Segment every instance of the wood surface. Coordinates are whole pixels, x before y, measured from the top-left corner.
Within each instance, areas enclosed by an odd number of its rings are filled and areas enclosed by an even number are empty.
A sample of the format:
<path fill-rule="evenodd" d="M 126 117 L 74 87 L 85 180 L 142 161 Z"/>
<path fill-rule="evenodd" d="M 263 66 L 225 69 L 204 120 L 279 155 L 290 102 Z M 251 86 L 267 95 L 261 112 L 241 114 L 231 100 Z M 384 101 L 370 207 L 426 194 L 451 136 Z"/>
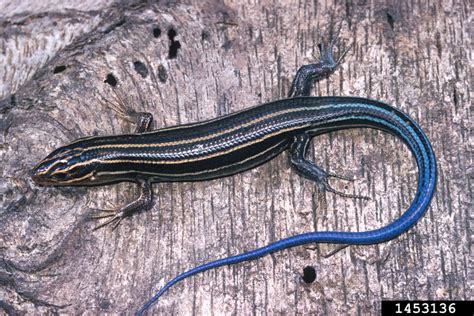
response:
<path fill-rule="evenodd" d="M 229 1 L 217 2 L 101 2 L 94 8 L 89 1 L 82 6 L 71 1 L 60 7 L 54 0 L 19 11 L 4 3 L 0 25 L 0 199 L 0 309 L 12 314 L 74 313 L 132 313 L 172 277 L 199 264 L 252 249 L 294 234 L 317 230 L 363 231 L 389 224 L 407 208 L 415 193 L 417 172 L 413 157 L 399 139 L 376 130 L 354 129 L 314 138 L 310 156 L 327 170 L 357 178 L 354 183 L 332 182 L 337 189 L 371 197 L 370 202 L 327 195 L 327 209 L 320 203 L 314 184 L 297 176 L 289 167 L 286 153 L 250 172 L 206 182 L 154 184 L 155 205 L 152 210 L 124 220 L 117 229 L 92 230 L 98 224 L 87 219 L 92 210 L 123 205 L 136 197 L 136 185 L 127 183 L 97 187 L 44 188 L 34 185 L 28 174 L 32 166 L 54 149 L 82 136 L 115 134 L 131 131 L 134 127 L 118 118 L 107 105 L 122 96 L 135 110 L 152 112 L 156 128 L 213 118 L 268 101 L 284 98 L 298 66 L 318 60 L 318 43 L 327 38 L 332 25 L 341 25 L 340 46 L 353 45 L 342 65 L 329 79 L 314 85 L 313 95 L 350 95 L 380 99 L 410 114 L 421 126 L 434 146 L 439 168 L 437 191 L 427 212 L 416 226 L 392 241 L 377 245 L 349 247 L 327 258 L 323 257 L 335 247 L 328 245 L 308 245 L 285 250 L 254 261 L 209 271 L 188 279 L 171 288 L 152 308 L 153 313 L 183 315 L 260 314 L 378 315 L 382 299 L 473 299 L 472 242 L 473 209 L 472 108 L 472 4 L 462 0 L 424 1 Z M 308 285 L 301 279 L 304 267 L 315 267 L 317 279 Z"/>

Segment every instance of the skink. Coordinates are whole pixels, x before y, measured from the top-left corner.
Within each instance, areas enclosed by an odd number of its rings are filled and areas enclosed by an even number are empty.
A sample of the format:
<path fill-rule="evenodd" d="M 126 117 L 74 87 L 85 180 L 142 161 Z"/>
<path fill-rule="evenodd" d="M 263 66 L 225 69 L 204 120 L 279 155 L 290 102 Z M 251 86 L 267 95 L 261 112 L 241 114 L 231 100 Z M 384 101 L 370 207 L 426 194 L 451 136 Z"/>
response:
<path fill-rule="evenodd" d="M 33 169 L 33 180 L 40 185 L 92 185 L 126 181 L 136 182 L 142 191 L 139 198 L 113 213 L 101 214 L 96 217 L 111 217 L 104 225 L 110 223 L 117 225 L 121 219 L 138 210 L 152 208 L 151 182 L 197 181 L 229 176 L 257 166 L 273 158 L 285 150 L 289 150 L 290 164 L 297 173 L 314 181 L 320 190 L 333 192 L 344 196 L 355 197 L 335 190 L 328 184 L 328 178 L 339 176 L 326 172 L 304 157 L 309 141 L 314 136 L 343 129 L 367 127 L 383 130 L 400 138 L 412 152 L 418 167 L 418 186 L 414 199 L 402 216 L 384 227 L 364 232 L 310 232 L 286 238 L 255 250 L 203 264 L 181 274 L 170 281 L 136 313 L 140 315 L 174 284 L 192 275 L 211 269 L 254 259 L 287 248 L 309 243 L 374 244 L 394 238 L 407 230 L 417 222 L 427 209 L 435 189 L 437 174 L 435 155 L 427 138 L 416 122 L 399 110 L 379 101 L 354 97 L 309 97 L 310 86 L 315 81 L 325 77 L 334 72 L 344 54 L 336 61 L 332 58 L 332 44 L 326 51 L 323 47 L 319 63 L 304 66 L 299 69 L 291 86 L 289 98 L 261 105 L 208 121 L 150 131 L 152 116 L 147 113 L 136 113 L 124 107 L 116 107 L 117 112 L 126 118 L 138 121 L 137 133 L 131 134 L 83 138 L 52 152 Z"/>

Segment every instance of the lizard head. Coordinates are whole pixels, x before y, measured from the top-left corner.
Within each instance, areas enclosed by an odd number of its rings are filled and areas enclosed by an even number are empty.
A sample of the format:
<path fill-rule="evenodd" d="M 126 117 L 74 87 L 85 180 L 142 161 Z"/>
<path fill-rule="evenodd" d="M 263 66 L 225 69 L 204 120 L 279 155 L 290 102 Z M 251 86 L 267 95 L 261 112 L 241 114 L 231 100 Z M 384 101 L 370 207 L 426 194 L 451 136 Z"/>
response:
<path fill-rule="evenodd" d="M 32 179 L 36 184 L 44 186 L 53 186 L 86 185 L 93 184 L 98 180 L 94 176 L 94 165 L 96 162 L 92 159 L 88 159 L 83 150 L 80 146 L 68 146 L 61 147 L 55 150 L 41 161 L 32 169 L 31 174 Z"/>

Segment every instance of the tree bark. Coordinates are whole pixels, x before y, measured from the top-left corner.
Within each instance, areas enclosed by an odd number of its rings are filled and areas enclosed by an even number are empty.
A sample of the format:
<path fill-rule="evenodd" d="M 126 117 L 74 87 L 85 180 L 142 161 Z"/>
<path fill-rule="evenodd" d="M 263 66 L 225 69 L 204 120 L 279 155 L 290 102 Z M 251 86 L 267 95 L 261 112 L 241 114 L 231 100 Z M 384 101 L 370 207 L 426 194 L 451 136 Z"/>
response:
<path fill-rule="evenodd" d="M 339 47 L 353 44 L 341 67 L 329 79 L 315 84 L 312 95 L 349 95 L 380 99 L 406 112 L 420 124 L 434 147 L 439 167 L 438 189 L 427 213 L 413 229 L 388 243 L 366 246 L 350 246 L 325 259 L 332 245 L 308 245 L 285 250 L 251 262 L 212 270 L 189 278 L 173 287 L 150 309 L 157 314 L 379 314 L 382 299 L 472 299 L 472 158 L 470 150 L 472 74 L 469 67 L 472 63 L 468 21 L 473 18 L 469 1 L 297 1 L 244 3 L 232 1 L 202 3 L 194 0 L 186 4 L 106 3 L 101 11 L 64 9 L 4 16 L 1 22 L 0 72 L 0 119 L 2 164 L 0 168 L 0 307 L 8 313 L 134 312 L 171 278 L 197 265 L 260 247 L 288 236 L 316 230 L 365 231 L 385 225 L 398 218 L 412 200 L 416 189 L 417 169 L 411 154 L 399 139 L 379 131 L 357 128 L 314 138 L 311 157 L 330 172 L 357 177 L 356 183 L 333 182 L 337 189 L 371 197 L 369 202 L 327 195 L 327 209 L 320 204 L 314 183 L 298 177 L 289 167 L 286 152 L 267 164 L 242 174 L 206 182 L 154 184 L 154 209 L 125 220 L 115 229 L 92 230 L 98 223 L 87 220 L 91 210 L 123 205 L 137 196 L 135 184 L 125 183 L 96 187 L 45 188 L 34 185 L 28 174 L 32 166 L 55 148 L 83 136 L 128 133 L 135 127 L 119 119 L 107 105 L 121 96 L 136 110 L 152 112 L 156 128 L 205 120 L 287 96 L 291 81 L 299 66 L 317 61 L 318 44 L 329 35 L 331 27 L 341 26 Z M 304 267 L 316 269 L 316 280 L 308 285 L 302 279 Z"/>

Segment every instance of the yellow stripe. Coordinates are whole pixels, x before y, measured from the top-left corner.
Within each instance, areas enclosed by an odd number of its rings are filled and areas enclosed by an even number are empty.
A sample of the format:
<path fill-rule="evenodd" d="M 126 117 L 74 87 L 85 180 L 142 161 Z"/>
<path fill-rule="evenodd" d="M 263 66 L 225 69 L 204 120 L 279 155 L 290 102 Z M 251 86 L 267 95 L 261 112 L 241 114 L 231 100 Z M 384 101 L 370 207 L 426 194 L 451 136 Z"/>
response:
<path fill-rule="evenodd" d="M 231 165 L 223 166 L 218 168 L 210 169 L 202 171 L 189 173 L 179 174 L 172 174 L 158 173 L 143 171 L 134 170 L 120 171 L 109 171 L 99 172 L 95 175 L 100 176 L 111 174 L 112 175 L 120 174 L 135 173 L 150 175 L 155 176 L 172 177 L 176 177 L 193 176 L 213 172 L 230 167 Z M 281 145 L 285 140 L 284 140 L 271 147 L 266 150 L 237 163 L 233 164 L 232 166 L 240 165 L 246 163 L 246 162 L 263 155 L 277 147 Z"/>
<path fill-rule="evenodd" d="M 283 111 L 271 113 L 265 116 L 259 117 L 247 123 L 217 132 L 217 133 L 206 136 L 199 137 L 177 141 L 158 143 L 134 144 L 110 144 L 93 146 L 85 148 L 85 150 L 89 150 L 109 148 L 126 148 L 159 147 L 172 146 L 176 145 L 189 144 L 196 142 L 204 141 L 244 128 L 279 115 L 291 113 L 301 111 L 308 111 L 314 109 L 305 107 L 306 108 L 294 108 Z M 161 132 L 164 130 L 158 130 L 147 133 L 139 134 L 129 134 L 132 135 L 137 135 L 152 134 Z M 176 126 L 175 129 L 181 128 L 184 126 Z M 209 121 L 201 123 L 209 123 Z"/>
<path fill-rule="evenodd" d="M 48 168 L 43 171 L 39 172 L 37 172 L 37 175 L 42 175 L 47 173 L 51 168 L 60 163 L 67 163 L 67 160 L 63 159 L 59 160 L 58 160 L 51 164 Z M 40 164 L 42 164 L 48 161 L 54 159 L 52 158 L 44 161 L 41 161 Z M 72 156 L 73 157 L 77 155 Z"/>
<path fill-rule="evenodd" d="M 53 174 L 60 173 L 66 173 L 73 168 L 79 166 L 83 166 L 88 165 L 94 162 L 97 162 L 101 164 L 117 164 L 121 163 L 152 164 L 162 164 L 166 165 L 173 164 L 180 164 L 198 161 L 204 160 L 216 157 L 227 154 L 240 149 L 263 141 L 269 138 L 295 129 L 294 126 L 290 128 L 282 129 L 277 131 L 272 134 L 268 134 L 249 143 L 245 143 L 238 146 L 233 147 L 225 151 L 218 152 L 205 156 L 188 159 L 184 159 L 176 161 L 160 160 L 114 160 L 102 161 L 98 159 L 94 159 L 80 163 L 75 164 L 65 169 L 53 172 Z M 303 125 L 299 125 L 297 129 L 304 128 L 310 126 L 310 124 Z"/>
<path fill-rule="evenodd" d="M 140 135 L 147 134 L 152 134 L 158 132 L 165 132 L 172 131 L 177 129 L 192 128 L 214 122 L 218 120 L 231 117 L 239 114 L 246 111 L 250 110 L 252 108 L 247 108 L 236 112 L 234 112 L 224 116 L 218 117 L 211 119 L 198 122 L 181 124 L 169 127 L 166 127 L 159 129 L 142 133 L 140 133 Z M 108 137 L 104 135 L 105 136 L 90 136 L 81 138 L 74 141 L 68 144 L 69 145 L 73 145 L 86 140 L 90 140 L 101 137 Z M 122 134 L 125 135 L 138 135 L 136 134 Z M 257 107 L 259 106 L 254 106 Z"/>
<path fill-rule="evenodd" d="M 259 122 L 279 115 L 284 114 L 307 110 L 312 110 L 308 108 L 295 108 L 284 110 L 286 111 L 275 112 L 265 116 L 257 118 L 252 121 L 245 124 L 221 131 L 217 133 L 203 137 L 197 137 L 197 138 L 171 142 L 161 143 L 133 144 L 113 144 L 93 146 L 85 148 L 80 152 L 70 157 L 71 158 L 80 156 L 83 152 L 97 149 L 114 148 L 139 148 L 160 147 L 193 143 L 208 140 L 212 138 L 220 136 L 227 133 L 259 123 Z M 37 174 L 46 174 L 52 168 L 60 162 L 64 162 L 63 160 L 59 160 L 50 165 L 48 168 Z M 151 134 L 168 130 L 181 128 L 184 126 L 176 126 L 176 127 L 148 132 Z M 68 147 L 82 140 L 98 138 L 95 136 L 93 137 L 85 138 L 72 143 L 68 145 Z M 68 168 L 63 171 L 57 171 L 60 172 L 66 172 L 77 165 L 82 165 L 79 163 Z M 198 123 L 195 125 L 200 125 L 211 122 L 206 120 L 206 122 Z M 237 114 L 246 110 L 231 114 Z M 223 118 L 217 118 L 212 121 L 214 121 Z M 130 134 L 133 135 L 143 135 L 141 134 Z M 89 162 L 85 162 L 81 164 L 87 164 Z M 75 148 L 76 150 L 80 150 L 80 148 Z M 71 148 L 68 152 L 73 150 Z"/>
<path fill-rule="evenodd" d="M 64 183 L 72 183 L 81 181 L 92 176 L 93 176 L 94 171 L 93 173 L 93 171 L 89 173 L 82 177 L 68 180 L 59 182 L 59 183 L 63 184 Z"/>

